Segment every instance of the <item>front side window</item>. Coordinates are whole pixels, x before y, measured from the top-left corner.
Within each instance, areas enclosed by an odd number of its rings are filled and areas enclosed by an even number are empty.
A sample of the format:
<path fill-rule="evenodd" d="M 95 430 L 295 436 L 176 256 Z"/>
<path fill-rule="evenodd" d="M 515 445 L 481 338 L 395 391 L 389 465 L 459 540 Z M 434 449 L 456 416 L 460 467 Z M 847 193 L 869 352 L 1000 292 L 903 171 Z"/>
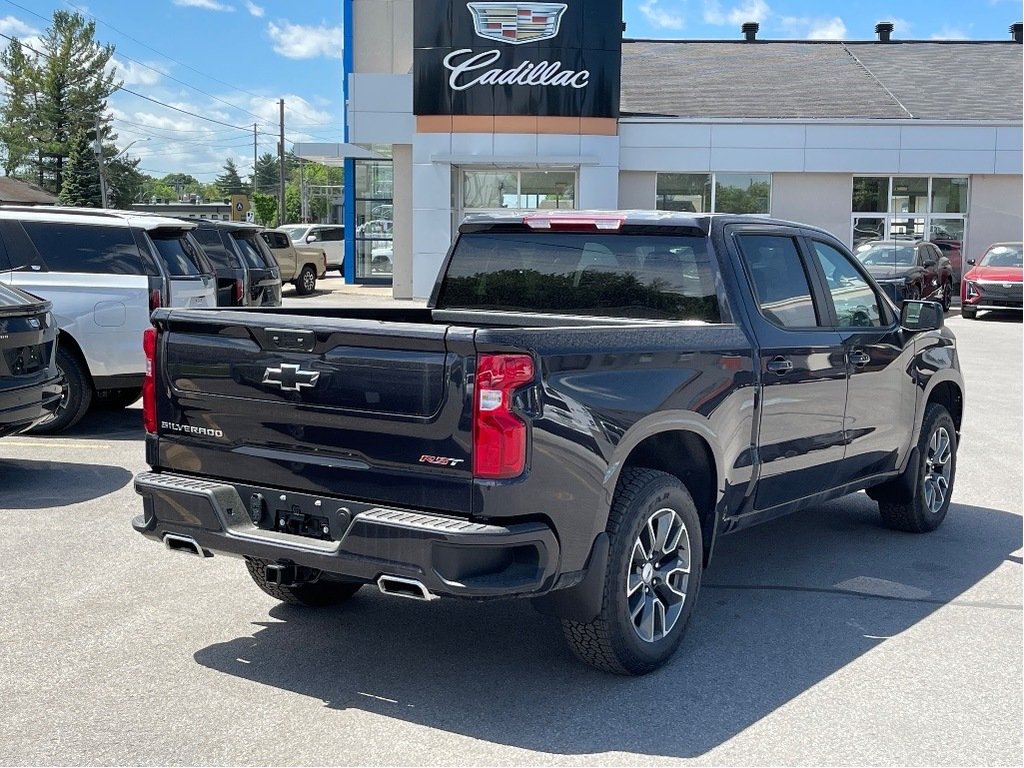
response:
<path fill-rule="evenodd" d="M 813 241 L 814 251 L 825 276 L 830 298 L 833 304 L 839 327 L 878 327 L 882 325 L 882 317 L 877 297 L 874 291 L 847 256 L 829 245 L 818 241 Z"/>
<path fill-rule="evenodd" d="M 23 227 L 36 248 L 49 271 L 70 273 L 146 275 L 138 247 L 129 228 L 61 223 L 25 221 Z"/>
<path fill-rule="evenodd" d="M 806 328 L 818 326 L 819 320 L 814 304 L 809 280 L 800 257 L 796 242 L 791 236 L 748 234 L 738 236 L 737 240 L 762 314 L 769 321 L 782 328 Z"/>

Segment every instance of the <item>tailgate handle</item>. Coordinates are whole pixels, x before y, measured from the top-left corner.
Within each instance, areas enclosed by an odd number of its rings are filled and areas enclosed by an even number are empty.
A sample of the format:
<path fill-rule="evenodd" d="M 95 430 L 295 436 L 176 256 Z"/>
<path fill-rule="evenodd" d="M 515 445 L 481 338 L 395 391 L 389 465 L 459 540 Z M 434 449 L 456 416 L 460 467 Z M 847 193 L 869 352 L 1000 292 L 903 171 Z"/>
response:
<path fill-rule="evenodd" d="M 269 341 L 273 348 L 278 350 L 312 352 L 316 341 L 316 334 L 312 331 L 304 330 L 276 329 L 267 329 L 266 333 Z"/>

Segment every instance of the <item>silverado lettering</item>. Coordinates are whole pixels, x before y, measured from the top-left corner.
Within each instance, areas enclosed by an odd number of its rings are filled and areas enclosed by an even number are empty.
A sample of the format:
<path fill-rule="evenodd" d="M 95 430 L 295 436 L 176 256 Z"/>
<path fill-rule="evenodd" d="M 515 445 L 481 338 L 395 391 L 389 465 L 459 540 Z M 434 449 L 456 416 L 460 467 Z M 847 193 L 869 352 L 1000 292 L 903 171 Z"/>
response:
<path fill-rule="evenodd" d="M 136 489 L 147 501 L 132 525 L 144 536 L 185 552 L 240 555 L 257 586 L 282 601 L 315 607 L 343 601 L 365 585 L 405 598 L 530 598 L 535 608 L 561 620 L 566 638 L 578 657 L 610 673 L 644 674 L 667 662 L 681 641 L 719 536 L 865 489 L 888 527 L 920 533 L 938 528 L 949 510 L 965 398 L 955 336 L 944 326 L 942 304 L 907 300 L 899 310 L 841 241 L 814 227 L 764 218 L 679 212 L 542 212 L 475 214 L 462 223 L 427 307 L 215 314 L 187 310 L 157 309 L 147 352 L 150 372 L 143 398 L 150 471 L 136 477 Z M 304 338 L 288 348 L 289 385 L 303 370 L 323 374 L 324 385 L 288 398 L 262 384 L 286 334 Z M 199 429 L 159 422 L 160 417 L 219 424 L 236 442 L 183 443 Z"/>

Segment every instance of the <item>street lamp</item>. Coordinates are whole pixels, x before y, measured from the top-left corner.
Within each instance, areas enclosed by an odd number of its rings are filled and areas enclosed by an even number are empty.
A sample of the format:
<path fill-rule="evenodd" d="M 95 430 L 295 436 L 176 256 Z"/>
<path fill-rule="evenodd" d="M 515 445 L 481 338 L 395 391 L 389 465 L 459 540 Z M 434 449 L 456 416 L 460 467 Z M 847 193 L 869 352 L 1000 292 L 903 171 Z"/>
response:
<path fill-rule="evenodd" d="M 105 167 L 105 161 L 99 139 L 96 140 L 94 147 L 97 158 L 99 168 L 99 172 L 101 199 L 101 205 L 105 210 L 109 206 Z M 138 143 L 148 141 L 153 137 L 145 137 L 132 141 L 123 149 L 112 157 L 110 161 L 116 160 L 126 153 L 131 147 Z"/>

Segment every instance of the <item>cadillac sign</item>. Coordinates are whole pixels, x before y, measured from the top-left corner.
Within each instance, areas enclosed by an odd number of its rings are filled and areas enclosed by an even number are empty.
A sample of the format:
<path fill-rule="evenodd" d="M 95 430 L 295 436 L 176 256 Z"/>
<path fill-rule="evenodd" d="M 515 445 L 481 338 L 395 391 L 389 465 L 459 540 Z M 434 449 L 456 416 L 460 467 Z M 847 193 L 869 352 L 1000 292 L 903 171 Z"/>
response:
<path fill-rule="evenodd" d="M 466 2 L 458 0 L 416 0 L 415 8 L 414 110 L 417 115 L 516 115 L 584 117 L 617 117 L 621 60 L 621 0 L 574 0 L 563 2 Z"/>

